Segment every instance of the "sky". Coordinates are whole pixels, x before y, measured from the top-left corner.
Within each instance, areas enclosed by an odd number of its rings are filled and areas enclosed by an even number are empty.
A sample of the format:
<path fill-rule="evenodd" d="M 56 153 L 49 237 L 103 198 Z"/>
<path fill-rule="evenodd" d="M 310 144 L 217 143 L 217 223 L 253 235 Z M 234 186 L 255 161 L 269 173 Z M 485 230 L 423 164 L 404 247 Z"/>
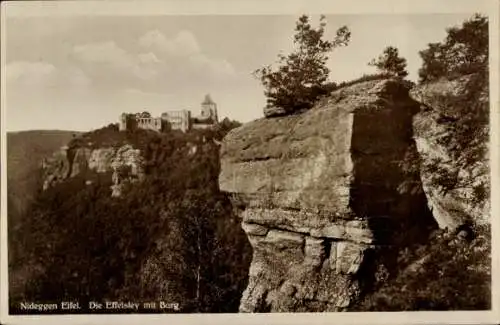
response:
<path fill-rule="evenodd" d="M 5 26 L 5 114 L 7 131 L 35 129 L 57 129 L 86 131 L 117 122 L 121 112 L 148 111 L 158 116 L 166 110 L 190 109 L 195 115 L 199 114 L 205 94 L 209 93 L 218 106 L 219 116 L 246 122 L 262 117 L 265 100 L 262 84 L 252 76 L 252 71 L 276 61 L 278 53 L 288 54 L 293 48 L 292 42 L 297 15 L 86 15 L 25 16 L 9 15 L 8 10 Z M 366 63 L 379 55 L 386 46 L 396 46 L 408 63 L 409 78 L 416 80 L 421 61 L 418 52 L 426 48 L 428 43 L 442 41 L 446 34 L 445 29 L 459 24 L 471 16 L 473 12 L 450 14 L 327 14 L 326 38 L 331 40 L 340 26 L 347 25 L 351 31 L 351 42 L 347 47 L 336 49 L 331 53 L 328 63 L 331 81 L 347 81 L 376 71 Z M 312 15 L 312 24 L 317 25 L 319 15 Z"/>

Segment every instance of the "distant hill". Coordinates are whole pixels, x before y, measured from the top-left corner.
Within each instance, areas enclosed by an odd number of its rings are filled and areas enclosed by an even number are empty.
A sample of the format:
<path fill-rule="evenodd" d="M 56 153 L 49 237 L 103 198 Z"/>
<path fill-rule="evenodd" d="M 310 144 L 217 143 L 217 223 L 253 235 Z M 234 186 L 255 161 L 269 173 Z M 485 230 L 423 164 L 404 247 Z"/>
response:
<path fill-rule="evenodd" d="M 39 179 L 38 175 L 40 164 L 43 158 L 49 156 L 60 147 L 66 145 L 74 136 L 81 132 L 58 130 L 29 130 L 31 131 L 7 132 L 7 186 L 9 217 L 10 225 L 15 224 L 14 220 L 25 210 L 28 203 L 33 197 Z"/>

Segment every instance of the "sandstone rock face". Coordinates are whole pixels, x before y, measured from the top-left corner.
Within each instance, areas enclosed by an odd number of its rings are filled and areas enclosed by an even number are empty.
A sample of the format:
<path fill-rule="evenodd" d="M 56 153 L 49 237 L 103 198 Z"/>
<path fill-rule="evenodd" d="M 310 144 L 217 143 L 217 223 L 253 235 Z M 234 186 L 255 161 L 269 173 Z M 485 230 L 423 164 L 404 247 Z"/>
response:
<path fill-rule="evenodd" d="M 439 122 L 442 115 L 443 98 L 452 98 L 463 93 L 470 76 L 466 76 L 452 81 L 443 80 L 413 89 L 410 95 L 424 105 L 420 113 L 414 116 L 413 126 L 416 145 L 422 162 L 421 173 L 421 180 L 429 206 L 436 220 L 441 228 L 455 229 L 467 221 L 472 219 L 475 223 L 484 223 L 489 222 L 489 215 L 490 205 L 487 199 L 476 204 L 471 204 L 475 185 L 482 184 L 489 188 L 489 169 L 487 159 L 475 162 L 464 168 L 460 166 L 445 144 L 438 141 L 448 135 L 444 124 Z M 466 185 L 457 187 L 445 192 L 432 183 L 435 175 L 429 167 L 438 160 L 439 167 L 452 174 L 456 172 L 458 176 L 457 183 Z M 488 89 L 484 89 L 480 97 L 482 102 L 488 103 Z"/>
<path fill-rule="evenodd" d="M 81 173 L 88 168 L 88 162 L 92 152 L 90 149 L 86 148 L 82 148 L 80 149 L 79 149 L 74 152 L 74 156 L 72 160 L 72 165 L 71 172 L 69 177 L 73 177 Z"/>
<path fill-rule="evenodd" d="M 418 105 L 409 98 L 407 89 L 397 80 L 380 80 L 360 83 L 334 92 L 310 110 L 300 115 L 266 118 L 251 122 L 231 131 L 224 139 L 221 149 L 221 170 L 219 181 L 221 190 L 231 193 L 233 204 L 241 210 L 242 227 L 247 234 L 254 251 L 249 274 L 249 282 L 241 300 L 240 312 L 338 311 L 347 309 L 362 294 L 363 282 L 359 275 L 370 261 L 369 256 L 382 245 L 399 244 L 416 233 L 425 237 L 425 227 L 433 222 L 422 208 L 425 204 L 422 194 L 417 198 L 398 193 L 397 186 L 409 176 L 404 174 L 398 164 L 412 147 L 411 118 Z"/>
<path fill-rule="evenodd" d="M 44 171 L 44 177 L 43 190 L 47 189 L 54 184 L 58 183 L 69 177 L 71 170 L 71 165 L 67 157 L 67 148 L 63 147 L 58 151 L 53 154 L 52 157 L 43 160 L 42 164 L 42 168 Z"/>
<path fill-rule="evenodd" d="M 90 157 L 88 161 L 88 167 L 94 170 L 99 173 L 103 173 L 108 172 L 111 165 L 112 160 L 115 155 L 115 150 L 111 148 L 103 148 L 101 149 L 95 149 L 91 151 Z"/>
<path fill-rule="evenodd" d="M 127 182 L 141 181 L 143 174 L 143 159 L 139 150 L 127 145 L 118 148 L 111 147 L 92 149 L 84 147 L 70 150 L 65 147 L 43 162 L 44 180 L 43 189 L 45 190 L 68 178 L 74 177 L 85 172 L 90 171 L 98 173 L 112 173 L 112 177 L 111 196 L 120 196 L 123 185 Z M 86 181 L 87 186 L 93 183 L 90 181 Z"/>
<path fill-rule="evenodd" d="M 111 164 L 110 166 L 113 172 L 112 177 L 113 182 L 112 189 L 112 196 L 117 197 L 121 195 L 123 184 L 127 182 L 141 181 L 144 175 L 142 168 L 143 168 L 143 159 L 139 149 L 135 149 L 129 145 L 125 145 L 117 149 L 114 156 L 111 160 Z"/>

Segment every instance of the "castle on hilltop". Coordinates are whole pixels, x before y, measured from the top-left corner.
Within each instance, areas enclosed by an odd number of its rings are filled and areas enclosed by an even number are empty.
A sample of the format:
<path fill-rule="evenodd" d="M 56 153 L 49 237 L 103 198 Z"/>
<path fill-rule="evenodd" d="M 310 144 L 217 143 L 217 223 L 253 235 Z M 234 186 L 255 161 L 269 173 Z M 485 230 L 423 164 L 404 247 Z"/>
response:
<path fill-rule="evenodd" d="M 192 118 L 191 111 L 185 109 L 170 111 L 162 113 L 160 117 L 152 117 L 149 112 L 145 112 L 133 114 L 122 113 L 120 117 L 119 126 L 119 131 L 124 131 L 136 128 L 152 130 L 161 132 L 169 128 L 175 130 L 180 130 L 185 132 L 191 129 L 205 129 L 210 128 L 218 123 L 217 105 L 211 98 L 208 93 L 201 104 L 201 114 Z"/>

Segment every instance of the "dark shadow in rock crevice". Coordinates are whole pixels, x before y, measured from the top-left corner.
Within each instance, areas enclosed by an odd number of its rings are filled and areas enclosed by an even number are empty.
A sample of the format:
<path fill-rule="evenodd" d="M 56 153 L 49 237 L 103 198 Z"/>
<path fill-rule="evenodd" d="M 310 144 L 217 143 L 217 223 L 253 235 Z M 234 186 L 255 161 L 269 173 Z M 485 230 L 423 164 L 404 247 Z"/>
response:
<path fill-rule="evenodd" d="M 390 105 L 377 106 L 360 109 L 353 113 L 353 128 L 351 153 L 354 167 L 354 181 L 351 188 L 350 205 L 356 215 L 368 221 L 369 226 L 374 234 L 376 244 L 385 245 L 378 249 L 368 252 L 360 269 L 358 277 L 366 292 L 376 282 L 375 275 L 377 265 L 382 264 L 389 270 L 397 269 L 397 255 L 403 248 L 427 241 L 432 230 L 438 228 L 430 210 L 429 210 L 418 172 L 410 172 L 401 166 L 409 156 L 417 156 L 412 130 L 412 117 L 419 109 L 419 103 L 399 94 L 392 100 Z M 412 184 L 411 190 L 402 191 L 400 185 L 405 182 Z"/>

